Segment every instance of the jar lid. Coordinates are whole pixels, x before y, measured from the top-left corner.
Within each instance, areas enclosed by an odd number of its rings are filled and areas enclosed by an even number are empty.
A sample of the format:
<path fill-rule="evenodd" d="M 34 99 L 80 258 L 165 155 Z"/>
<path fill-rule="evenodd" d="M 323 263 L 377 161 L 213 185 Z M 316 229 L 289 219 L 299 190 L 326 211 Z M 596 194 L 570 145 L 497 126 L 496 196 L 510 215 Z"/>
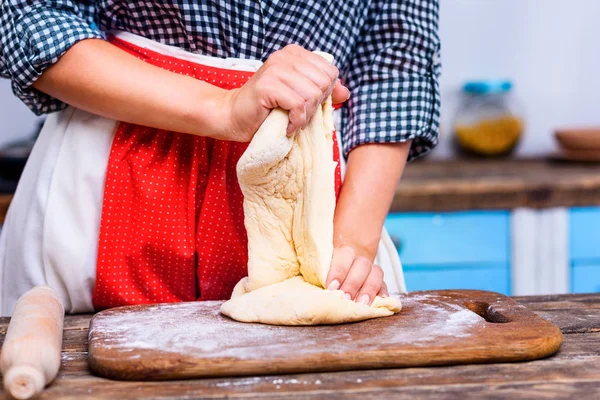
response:
<path fill-rule="evenodd" d="M 512 82 L 508 80 L 483 80 L 481 81 L 470 81 L 466 83 L 463 87 L 463 91 L 467 93 L 474 94 L 483 94 L 504 93 L 509 92 L 512 88 Z"/>

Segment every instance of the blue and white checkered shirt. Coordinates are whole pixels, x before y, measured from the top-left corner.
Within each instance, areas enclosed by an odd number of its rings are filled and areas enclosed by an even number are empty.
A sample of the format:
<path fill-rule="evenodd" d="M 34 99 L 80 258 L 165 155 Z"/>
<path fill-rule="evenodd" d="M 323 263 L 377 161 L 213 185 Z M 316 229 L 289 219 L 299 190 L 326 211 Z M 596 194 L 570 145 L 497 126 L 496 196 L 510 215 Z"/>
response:
<path fill-rule="evenodd" d="M 11 79 L 14 92 L 37 114 L 47 113 L 64 108 L 65 104 L 33 88 L 32 83 L 67 50 L 78 41 L 89 38 L 104 38 L 104 32 L 114 29 L 123 30 L 192 52 L 211 56 L 265 59 L 274 51 L 288 44 L 296 43 L 310 50 L 320 50 L 333 54 L 343 80 L 353 94 L 343 109 L 343 139 L 346 156 L 353 147 L 366 143 L 393 143 L 413 139 L 410 159 L 424 154 L 436 144 L 439 124 L 439 93 L 437 79 L 439 73 L 438 0 L 268 0 L 141 1 L 109 0 L 91 1 L 50 0 L 42 1 L 4 0 L 0 3 L 0 76 Z"/>

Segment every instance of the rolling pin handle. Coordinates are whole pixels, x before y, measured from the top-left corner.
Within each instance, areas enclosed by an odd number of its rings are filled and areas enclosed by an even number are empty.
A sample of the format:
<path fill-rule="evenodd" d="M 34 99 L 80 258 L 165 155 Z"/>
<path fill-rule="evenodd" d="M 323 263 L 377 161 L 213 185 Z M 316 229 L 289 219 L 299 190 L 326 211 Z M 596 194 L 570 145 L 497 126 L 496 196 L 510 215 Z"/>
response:
<path fill-rule="evenodd" d="M 4 387 L 14 399 L 20 400 L 24 400 L 32 398 L 42 392 L 45 386 L 45 377 L 41 371 L 32 366 L 27 365 L 13 366 L 7 371 L 4 377 Z"/>

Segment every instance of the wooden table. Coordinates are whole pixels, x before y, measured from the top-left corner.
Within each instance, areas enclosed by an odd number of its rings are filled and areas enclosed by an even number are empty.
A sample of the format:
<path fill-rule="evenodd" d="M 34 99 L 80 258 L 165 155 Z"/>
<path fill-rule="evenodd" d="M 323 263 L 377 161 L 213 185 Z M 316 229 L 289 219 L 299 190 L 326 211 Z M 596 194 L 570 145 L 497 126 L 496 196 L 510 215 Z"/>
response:
<path fill-rule="evenodd" d="M 12 200 L 13 195 L 0 195 L 0 224 L 4 223 L 5 217 L 8 210 L 8 208 Z"/>
<path fill-rule="evenodd" d="M 58 378 L 43 394 L 42 399 L 59 398 L 81 399 L 86 398 L 125 399 L 144 398 L 148 399 L 185 398 L 246 398 L 343 399 L 354 398 L 363 400 L 396 398 L 405 399 L 424 398 L 433 399 L 506 398 L 529 399 L 537 397 L 558 398 L 595 399 L 600 391 L 600 294 L 520 297 L 518 301 L 559 326 L 565 335 L 563 346 L 558 354 L 545 360 L 512 364 L 473 365 L 448 367 L 358 371 L 354 372 L 304 374 L 297 375 L 210 379 L 164 382 L 117 382 L 91 376 L 87 366 L 87 337 L 90 315 L 70 316 L 66 317 L 62 368 Z M 0 340 L 4 340 L 8 319 L 0 319 Z"/>
<path fill-rule="evenodd" d="M 533 160 L 475 160 L 459 159 L 448 161 L 418 161 L 408 165 L 394 198 L 391 208 L 391 212 L 430 211 L 435 212 L 486 209 L 510 209 L 518 207 L 527 207 L 538 208 L 600 205 L 600 164 L 556 162 L 541 159 Z M 0 195 L 0 223 L 2 223 L 9 204 L 12 199 L 12 195 Z"/>
<path fill-rule="evenodd" d="M 423 211 L 450 211 L 492 209 L 511 209 L 519 207 L 544 208 L 551 207 L 566 207 L 600 205 L 600 164 L 593 164 L 550 161 L 541 159 L 533 160 L 472 160 L 461 159 L 441 162 L 424 160 L 409 164 L 406 169 L 393 201 L 391 211 L 396 212 Z"/>

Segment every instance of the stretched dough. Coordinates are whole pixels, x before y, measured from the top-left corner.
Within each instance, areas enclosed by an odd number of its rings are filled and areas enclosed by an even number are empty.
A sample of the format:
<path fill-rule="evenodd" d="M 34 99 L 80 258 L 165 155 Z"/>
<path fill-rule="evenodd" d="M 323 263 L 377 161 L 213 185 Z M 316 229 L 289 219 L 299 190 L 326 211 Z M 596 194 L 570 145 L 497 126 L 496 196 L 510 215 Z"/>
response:
<path fill-rule="evenodd" d="M 333 250 L 333 219 L 336 203 L 334 181 L 336 164 L 333 160 L 333 112 L 330 96 L 316 112 L 307 127 L 290 139 L 286 135 L 288 116 L 285 110 L 274 109 L 259 129 L 237 165 L 238 180 L 244 196 L 244 209 L 249 251 L 248 276 L 237 284 L 231 299 L 222 305 L 221 312 L 238 321 L 285 325 L 306 325 L 344 323 L 391 315 L 402 308 L 397 298 L 376 298 L 370 307 L 344 298 L 344 292 L 324 290 Z M 331 61 L 331 55 L 319 53 Z"/>
<path fill-rule="evenodd" d="M 244 322 L 255 322 L 276 325 L 305 325 L 334 324 L 358 321 L 378 317 L 388 316 L 400 310 L 399 300 L 391 297 L 387 298 L 376 297 L 371 307 L 345 299 L 343 291 L 329 291 L 306 282 L 302 276 L 297 276 L 279 283 L 261 288 L 233 298 L 222 306 L 221 312 L 236 320 Z"/>

